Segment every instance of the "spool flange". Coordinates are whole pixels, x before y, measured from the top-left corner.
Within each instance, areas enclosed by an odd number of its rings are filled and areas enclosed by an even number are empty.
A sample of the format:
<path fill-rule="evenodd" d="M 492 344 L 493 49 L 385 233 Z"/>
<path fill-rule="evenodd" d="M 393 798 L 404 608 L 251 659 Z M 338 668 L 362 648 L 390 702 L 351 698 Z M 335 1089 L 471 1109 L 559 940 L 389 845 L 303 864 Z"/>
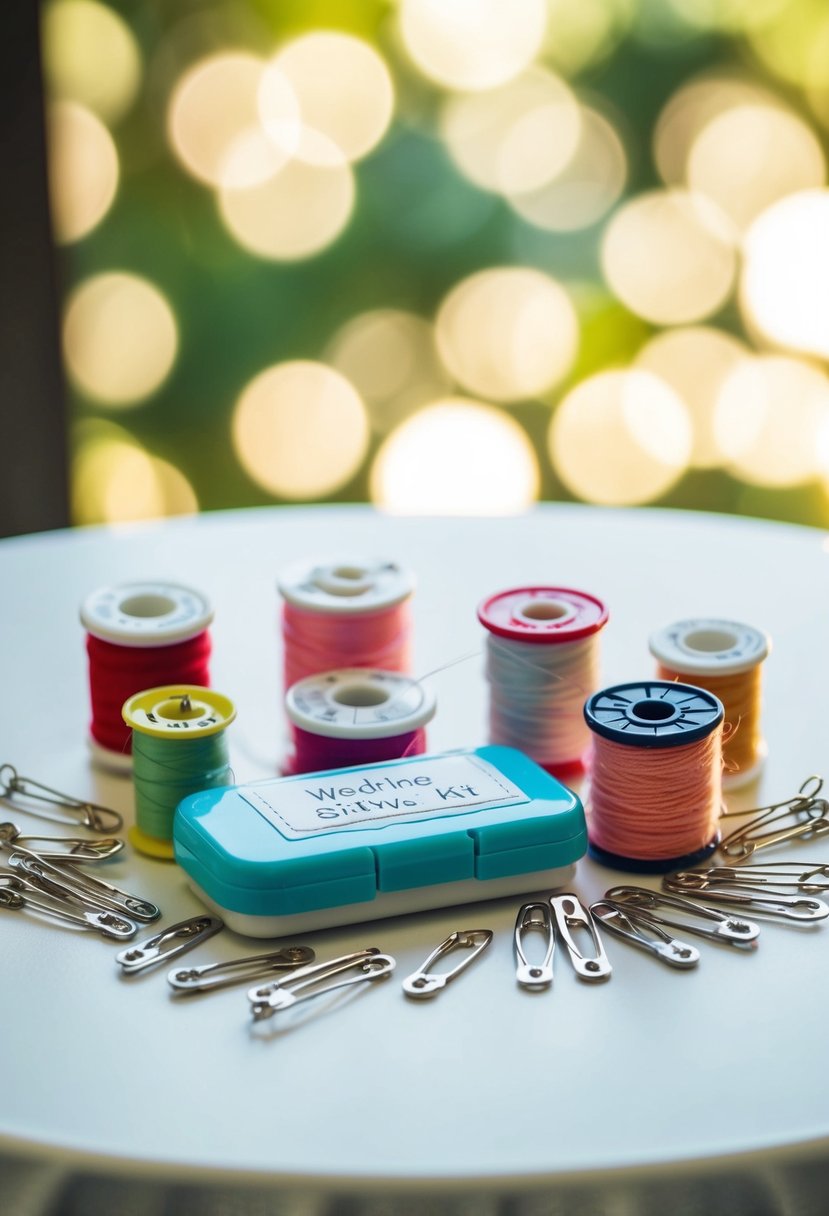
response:
<path fill-rule="evenodd" d="M 569 588 L 548 586 L 509 589 L 495 594 L 482 601 L 477 610 L 478 619 L 489 632 L 509 640 L 543 644 L 570 642 L 588 637 L 602 629 L 608 619 L 608 609 L 601 600 L 587 593 Z"/>
<path fill-rule="evenodd" d="M 382 611 L 405 601 L 413 592 L 415 584 L 413 574 L 394 562 L 376 558 L 369 559 L 348 557 L 318 561 L 310 564 L 306 561 L 289 566 L 278 578 L 277 585 L 280 594 L 291 605 L 304 611 L 342 615 L 349 615 Z"/>

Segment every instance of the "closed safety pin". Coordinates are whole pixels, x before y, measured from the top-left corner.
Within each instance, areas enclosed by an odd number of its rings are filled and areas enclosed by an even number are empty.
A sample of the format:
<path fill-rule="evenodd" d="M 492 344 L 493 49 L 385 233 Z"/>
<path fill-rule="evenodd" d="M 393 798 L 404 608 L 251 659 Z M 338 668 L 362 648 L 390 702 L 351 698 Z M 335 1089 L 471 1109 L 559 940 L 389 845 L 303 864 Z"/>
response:
<path fill-rule="evenodd" d="M 97 931 L 106 937 L 118 940 L 127 940 L 133 937 L 137 931 L 137 923 L 108 910 L 77 910 L 58 898 L 50 895 L 15 875 L 0 875 L 0 908 L 24 911 L 28 908 L 45 916 L 85 929 Z"/>
<path fill-rule="evenodd" d="M 13 765 L 6 763 L 0 766 L 0 797 L 11 803 L 16 795 L 26 800 L 22 807 L 30 813 L 55 822 L 75 825 L 80 824 L 92 831 L 106 834 L 119 831 L 123 826 L 123 817 L 114 810 L 86 800 L 78 799 L 32 779 L 19 775 Z M 40 803 L 47 807 L 58 807 L 75 814 L 63 815 L 28 806 L 28 802 Z"/>
<path fill-rule="evenodd" d="M 74 837 L 22 834 L 19 828 L 12 822 L 0 823 L 0 842 L 20 847 L 22 842 L 26 842 L 26 847 L 30 847 L 30 842 L 44 842 L 60 844 L 64 848 L 51 852 L 36 850 L 38 856 L 48 861 L 76 863 L 90 863 L 105 860 L 114 856 L 124 848 L 124 841 L 117 837 L 106 837 L 90 840 Z"/>
<path fill-rule="evenodd" d="M 549 985 L 553 980 L 553 961 L 555 949 L 555 935 L 550 906 L 542 901 L 523 905 L 519 910 L 515 924 L 514 937 L 514 948 L 516 959 L 516 980 L 521 986 L 536 989 Z M 525 948 L 525 938 L 532 933 L 541 934 L 546 942 L 546 948 L 542 963 L 532 963 L 528 959 Z"/>
<path fill-rule="evenodd" d="M 695 966 L 700 958 L 700 952 L 693 946 L 674 938 L 650 917 L 638 915 L 635 908 L 605 898 L 590 904 L 590 911 L 609 932 L 625 941 L 652 954 L 661 961 L 671 966 L 684 969 Z"/>
<path fill-rule="evenodd" d="M 132 974 L 163 962 L 194 947 L 220 931 L 224 926 L 219 918 L 207 915 L 201 915 L 177 923 L 138 944 L 117 953 L 116 959 L 125 974 Z"/>
<path fill-rule="evenodd" d="M 436 947 L 420 967 L 403 981 L 403 989 L 406 994 L 415 998 L 431 997 L 466 969 L 489 945 L 494 937 L 492 931 L 484 929 L 455 931 Z M 457 949 L 470 950 L 453 969 L 447 972 L 433 972 L 429 969 L 442 958 Z"/>
<path fill-rule="evenodd" d="M 749 815 L 753 816 L 748 823 L 725 836 L 720 842 L 719 851 L 727 857 L 736 859 L 745 858 L 762 849 L 796 838 L 809 838 L 829 831 L 829 801 L 818 796 L 823 786 L 823 778 L 813 774 L 805 780 L 796 795 L 789 799 L 744 812 L 725 812 L 720 818 Z M 796 821 L 788 826 L 771 831 L 760 830 L 793 815 Z"/>
<path fill-rule="evenodd" d="M 663 879 L 663 886 L 666 891 L 683 892 L 692 891 L 696 899 L 740 907 L 748 907 L 757 914 L 801 922 L 821 920 L 829 916 L 829 905 L 818 899 L 800 895 L 777 894 L 744 885 L 717 885 L 706 878 L 704 873 L 699 874 L 689 871 Z"/>
<path fill-rule="evenodd" d="M 690 890 L 696 885 L 699 878 L 703 876 L 709 881 L 740 888 L 765 889 L 771 892 L 780 893 L 796 890 L 809 894 L 815 894 L 825 891 L 829 892 L 829 864 L 791 861 L 735 866 L 717 866 L 694 870 L 676 872 L 672 877 L 677 882 L 682 881 Z"/>
<path fill-rule="evenodd" d="M 601 980 L 606 978 L 612 973 L 612 967 L 606 955 L 598 930 L 591 914 L 574 894 L 568 893 L 558 896 L 551 896 L 549 901 L 553 912 L 556 933 L 561 939 L 568 953 L 572 966 L 579 977 L 588 980 Z M 585 956 L 576 943 L 571 931 L 577 928 L 585 929 L 591 936 L 593 947 L 593 954 L 589 957 Z"/>
<path fill-rule="evenodd" d="M 262 1020 L 299 1002 L 355 984 L 385 978 L 395 969 L 395 958 L 380 952 L 376 947 L 362 950 L 324 962 L 301 968 L 282 978 L 250 989 L 247 994 L 254 1020 Z"/>
<path fill-rule="evenodd" d="M 311 948 L 294 946 L 263 954 L 216 963 L 187 968 L 174 968 L 167 975 L 168 982 L 177 992 L 188 993 L 203 992 L 250 980 L 274 972 L 298 968 L 314 961 L 315 953 Z"/>
<path fill-rule="evenodd" d="M 14 844 L 7 845 L 0 841 L 0 848 L 5 847 L 10 851 L 9 866 L 23 871 L 43 887 L 55 890 L 65 897 L 93 906 L 109 908 L 144 922 L 154 921 L 160 917 L 161 911 L 154 903 L 124 891 L 97 877 L 79 871 L 77 867 L 62 867 L 46 860 L 39 854 Z"/>
<path fill-rule="evenodd" d="M 605 898 L 634 908 L 649 921 L 735 946 L 754 948 L 760 932 L 759 927 L 752 922 L 702 905 L 674 894 L 655 892 L 649 889 L 632 886 L 616 886 L 605 892 Z M 692 921 L 672 919 L 663 914 L 663 908 L 675 909 L 704 922 L 713 922 L 714 927 Z"/>

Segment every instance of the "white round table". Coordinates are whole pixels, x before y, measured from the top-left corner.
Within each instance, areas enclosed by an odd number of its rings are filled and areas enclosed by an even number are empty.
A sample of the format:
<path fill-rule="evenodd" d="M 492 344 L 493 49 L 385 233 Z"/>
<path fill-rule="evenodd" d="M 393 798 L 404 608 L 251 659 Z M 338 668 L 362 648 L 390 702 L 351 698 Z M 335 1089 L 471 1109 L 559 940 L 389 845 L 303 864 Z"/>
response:
<path fill-rule="evenodd" d="M 829 1179 L 829 1101 L 825 1073 L 829 928 L 763 924 L 759 949 L 751 954 L 699 942 L 703 958 L 696 971 L 676 972 L 607 936 L 613 976 L 602 986 L 579 982 L 559 953 L 553 990 L 533 995 L 515 984 L 512 938 L 519 897 L 315 933 L 304 938 L 322 959 L 372 944 L 398 959 L 396 975 L 319 1011 L 311 1001 L 287 1017 L 253 1025 L 243 986 L 188 1000 L 172 996 L 164 966 L 128 980 L 117 974 L 114 943 L 0 910 L 3 955 L 0 1153 L 9 1212 L 116 1213 L 161 1212 L 162 1194 L 175 1194 L 175 1211 L 213 1215 L 237 1210 L 343 1212 L 459 1211 L 758 1214 L 809 1211 Z M 415 570 L 415 673 L 427 673 L 439 707 L 428 734 L 430 752 L 486 743 L 487 697 L 477 603 L 508 586 L 547 583 L 582 588 L 607 601 L 611 617 L 602 637 L 603 685 L 654 676 L 647 636 L 657 627 L 693 615 L 746 620 L 771 634 L 762 717 L 770 753 L 759 782 L 728 797 L 731 810 L 785 797 L 828 763 L 825 691 L 829 645 L 829 541 L 816 529 L 700 514 L 548 505 L 517 519 L 408 519 L 340 506 L 229 512 L 149 526 L 44 534 L 0 543 L 3 716 L 2 756 L 23 774 L 132 814 L 131 781 L 93 769 L 87 745 L 87 661 L 77 607 L 97 585 L 140 580 L 173 580 L 204 590 L 214 603 L 212 685 L 235 700 L 239 716 L 228 734 L 237 781 L 274 776 L 285 745 L 276 577 L 289 562 L 338 552 L 392 557 Z M 496 935 L 488 954 L 432 1002 L 409 1002 L 399 984 L 452 929 L 489 927 Z M 105 873 L 162 906 L 164 926 L 201 910 L 180 869 L 127 851 Z M 186 957 L 197 964 L 261 951 L 263 945 L 225 931 Z M 582 859 L 572 888 L 587 902 L 627 877 Z M 820 841 L 788 847 L 791 855 L 826 859 L 829 847 Z M 2 813 L 28 830 L 49 828 L 20 812 Z"/>

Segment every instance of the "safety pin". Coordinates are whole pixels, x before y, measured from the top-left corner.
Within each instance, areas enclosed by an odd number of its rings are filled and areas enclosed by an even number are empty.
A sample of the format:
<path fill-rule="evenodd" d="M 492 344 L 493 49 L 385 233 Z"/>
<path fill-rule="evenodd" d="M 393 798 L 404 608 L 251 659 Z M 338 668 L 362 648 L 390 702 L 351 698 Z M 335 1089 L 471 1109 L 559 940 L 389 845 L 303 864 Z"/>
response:
<path fill-rule="evenodd" d="M 301 968 L 287 976 L 264 985 L 251 988 L 247 994 L 254 1020 L 261 1020 L 302 1001 L 358 983 L 385 978 L 395 969 L 395 958 L 380 952 L 376 947 L 362 950 L 324 962 Z M 348 971 L 357 972 L 331 983 L 324 982 Z"/>
<path fill-rule="evenodd" d="M 759 850 L 797 838 L 808 839 L 829 830 L 829 801 L 817 797 L 823 786 L 823 778 L 813 774 L 803 782 L 797 794 L 789 799 L 744 812 L 724 812 L 720 818 L 742 817 L 748 814 L 754 816 L 748 823 L 725 836 L 720 842 L 719 851 L 727 857 L 737 859 L 748 857 Z M 801 816 L 805 814 L 807 818 L 786 827 L 771 831 L 760 831 L 789 816 Z"/>
<path fill-rule="evenodd" d="M 526 903 L 519 910 L 514 929 L 514 949 L 517 962 L 516 979 L 521 986 L 536 989 L 549 985 L 553 980 L 553 962 L 555 950 L 555 935 L 550 906 L 545 902 Z M 542 963 L 530 963 L 524 947 L 526 936 L 531 933 L 540 933 L 544 938 L 547 945 Z"/>
<path fill-rule="evenodd" d="M 13 804 L 15 794 L 31 802 L 38 802 L 48 806 L 56 806 L 78 814 L 62 816 L 25 805 L 20 808 L 53 822 L 75 825 L 79 823 L 90 830 L 101 833 L 118 832 L 123 826 L 123 817 L 113 809 L 65 794 L 40 782 L 19 775 L 13 765 L 6 763 L 0 766 L 0 797 Z"/>
<path fill-rule="evenodd" d="M 611 975 L 612 968 L 605 952 L 597 927 L 591 914 L 574 894 L 566 893 L 559 896 L 551 895 L 549 900 L 554 917 L 556 934 L 560 937 L 568 953 L 573 968 L 580 977 L 587 980 L 602 980 Z M 583 927 L 590 934 L 593 946 L 593 955 L 587 958 L 578 947 L 570 930 Z"/>
<path fill-rule="evenodd" d="M 740 907 L 747 907 L 758 914 L 777 917 L 794 921 L 812 921 L 825 919 L 829 914 L 829 905 L 818 899 L 800 895 L 777 894 L 744 885 L 716 885 L 707 880 L 703 874 L 695 875 L 691 872 L 685 872 L 680 875 L 666 877 L 663 881 L 663 886 L 666 891 L 681 892 L 692 890 L 696 899 Z M 688 881 L 692 878 L 699 878 L 697 885 Z"/>
<path fill-rule="evenodd" d="M 731 945 L 754 948 L 760 932 L 759 927 L 752 922 L 702 905 L 677 895 L 633 886 L 617 886 L 606 891 L 605 898 L 635 908 L 637 914 L 658 925 L 674 928 L 716 941 L 723 941 Z M 704 921 L 715 921 L 716 927 L 712 928 L 683 920 L 671 919 L 660 913 L 663 908 L 672 908 Z"/>
<path fill-rule="evenodd" d="M 490 944 L 493 938 L 492 931 L 484 929 L 455 931 L 436 947 L 420 967 L 403 981 L 402 987 L 406 994 L 415 998 L 431 997 L 450 982 L 458 977 Z M 431 966 L 450 953 L 450 951 L 471 949 L 471 953 L 462 958 L 453 969 L 447 972 L 430 972 Z"/>
<path fill-rule="evenodd" d="M 65 846 L 62 850 L 51 852 L 32 850 L 45 860 L 61 863 L 90 863 L 106 860 L 114 856 L 124 848 L 124 841 L 117 837 L 106 837 L 90 840 L 74 837 L 22 834 L 20 829 L 12 822 L 0 823 L 0 842 L 21 847 L 20 842 L 38 842 L 59 843 Z"/>
<path fill-rule="evenodd" d="M 173 969 L 167 975 L 168 982 L 177 992 L 190 993 L 207 991 L 246 981 L 278 971 L 298 968 L 314 961 L 315 954 L 312 948 L 294 946 L 263 954 L 189 968 Z"/>
<path fill-rule="evenodd" d="M 0 907 L 12 910 L 31 910 L 80 928 L 94 930 L 109 938 L 122 941 L 134 937 L 138 927 L 136 923 L 109 910 L 74 910 L 63 901 L 40 890 L 32 884 L 27 883 L 16 875 L 0 875 Z"/>
<path fill-rule="evenodd" d="M 770 891 L 784 893 L 788 890 L 794 889 L 807 893 L 816 893 L 829 890 L 829 864 L 802 862 L 782 861 L 755 865 L 710 867 L 703 869 L 676 872 L 672 877 L 675 882 L 681 882 L 689 890 L 698 888 L 701 879 L 739 887 L 766 888 Z M 827 880 L 821 883 L 813 880 L 819 877 Z"/>
<path fill-rule="evenodd" d="M 645 916 L 638 916 L 636 910 L 605 898 L 590 904 L 590 911 L 609 932 L 627 942 L 651 953 L 661 961 L 674 967 L 686 969 L 697 965 L 701 953 L 693 946 L 674 938 L 652 919 Z"/>
<path fill-rule="evenodd" d="M 144 922 L 150 922 L 160 918 L 161 911 L 154 903 L 124 891 L 97 877 L 80 871 L 75 867 L 62 867 L 46 860 L 39 854 L 14 844 L 8 845 L 0 840 L 0 848 L 6 847 L 10 851 L 9 866 L 15 869 L 21 869 L 44 887 L 53 888 L 63 895 L 97 907 L 109 908 Z"/>
<path fill-rule="evenodd" d="M 116 956 L 116 960 L 125 974 L 131 974 L 158 964 L 194 947 L 220 931 L 225 926 L 219 918 L 207 915 L 201 915 L 177 923 L 136 945 L 119 952 Z"/>

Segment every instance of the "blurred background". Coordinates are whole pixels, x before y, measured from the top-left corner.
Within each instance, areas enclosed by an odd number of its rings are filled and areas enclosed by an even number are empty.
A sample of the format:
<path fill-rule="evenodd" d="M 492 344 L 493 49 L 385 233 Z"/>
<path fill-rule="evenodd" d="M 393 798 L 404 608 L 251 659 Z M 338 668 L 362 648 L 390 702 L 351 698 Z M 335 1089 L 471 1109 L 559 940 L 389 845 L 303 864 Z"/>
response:
<path fill-rule="evenodd" d="M 829 5 L 823 0 L 189 0 L 49 0 L 40 11 L 51 220 L 57 263 L 57 328 L 67 395 L 71 521 L 76 524 L 138 520 L 226 507 L 317 501 L 372 501 L 390 512 L 502 514 L 545 500 L 699 508 L 829 524 Z"/>

